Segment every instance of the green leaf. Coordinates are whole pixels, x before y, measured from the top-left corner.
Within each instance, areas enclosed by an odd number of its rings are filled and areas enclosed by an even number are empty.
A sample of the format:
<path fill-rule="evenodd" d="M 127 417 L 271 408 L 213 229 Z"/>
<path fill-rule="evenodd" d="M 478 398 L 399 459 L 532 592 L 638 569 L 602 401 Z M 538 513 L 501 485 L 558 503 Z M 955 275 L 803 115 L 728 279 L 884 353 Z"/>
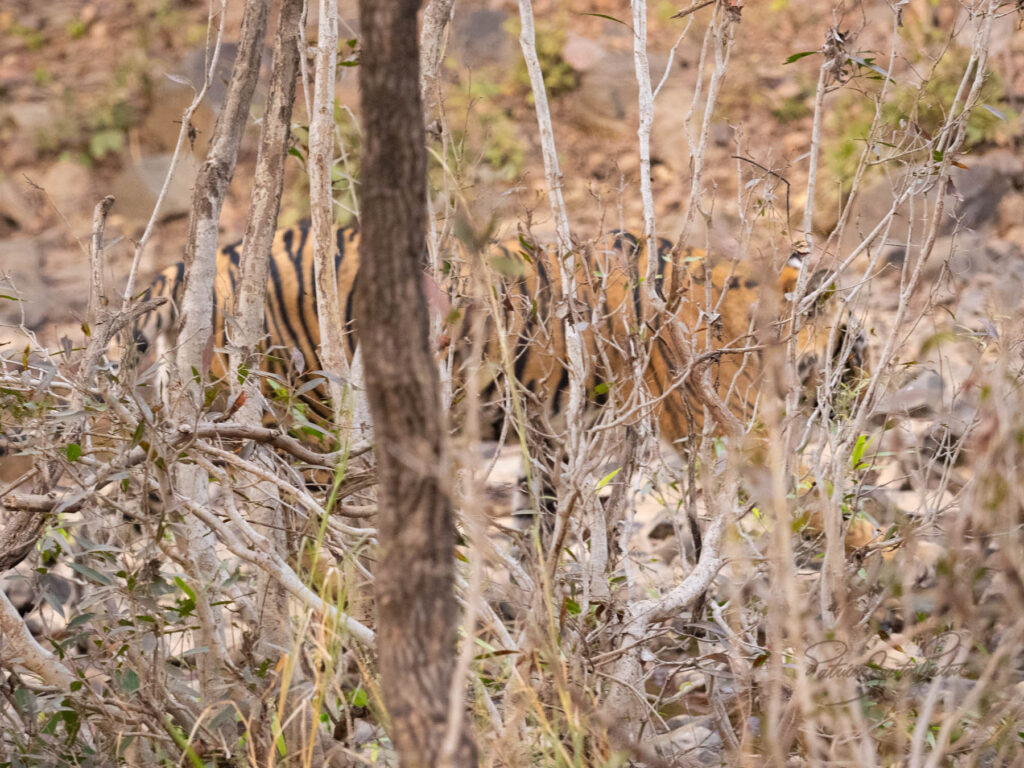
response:
<path fill-rule="evenodd" d="M 102 158 L 108 154 L 120 152 L 125 143 L 125 133 L 119 129 L 103 129 L 95 133 L 90 137 L 89 144 L 89 153 L 93 158 L 98 159 Z"/>
<path fill-rule="evenodd" d="M 873 442 L 873 438 L 869 439 L 866 435 L 860 435 L 858 438 L 851 455 L 851 462 L 852 466 L 855 470 L 864 469 L 867 465 L 861 461 L 866 450 Z"/>
<path fill-rule="evenodd" d="M 280 722 L 275 713 L 271 725 L 274 736 L 274 742 L 278 752 L 281 757 L 287 757 L 287 748 Z"/>
<path fill-rule="evenodd" d="M 316 389 L 327 383 L 325 378 L 317 377 L 306 382 L 295 391 L 295 396 L 301 396 L 306 393 Z"/>
<path fill-rule="evenodd" d="M 579 615 L 581 612 L 581 607 L 578 602 L 570 598 L 566 597 L 564 601 L 565 611 L 571 615 Z"/>
<path fill-rule="evenodd" d="M 576 15 L 595 17 L 611 21 L 622 25 L 631 29 L 630 25 L 618 18 L 605 14 L 593 12 L 581 12 Z"/>
<path fill-rule="evenodd" d="M 67 629 L 74 629 L 86 623 L 96 615 L 92 613 L 83 613 L 74 617 L 67 625 Z"/>
<path fill-rule="evenodd" d="M 609 484 L 614 477 L 621 471 L 621 467 L 614 470 L 600 480 L 596 487 L 596 490 L 600 490 Z"/>
<path fill-rule="evenodd" d="M 351 705 L 355 707 L 368 707 L 368 695 L 365 689 L 360 687 L 350 693 L 348 698 Z"/>
<path fill-rule="evenodd" d="M 20 710 L 25 711 L 34 706 L 36 698 L 33 692 L 26 688 L 18 687 L 14 693 L 14 702 Z"/>
<path fill-rule="evenodd" d="M 177 576 L 174 579 L 175 584 L 193 601 L 196 599 L 196 595 L 194 591 L 184 580 Z"/>
<path fill-rule="evenodd" d="M 874 63 L 874 58 L 868 58 L 866 59 L 851 55 L 848 56 L 848 60 L 872 71 L 877 73 L 882 77 L 894 83 L 896 82 L 889 74 L 889 73 Z"/>
<path fill-rule="evenodd" d="M 858 465 L 862 457 L 867 444 L 867 439 L 866 435 L 859 435 L 851 456 L 851 462 L 853 466 Z"/>
<path fill-rule="evenodd" d="M 114 678 L 118 685 L 125 691 L 129 693 L 135 693 L 139 688 L 139 678 L 136 672 L 129 668 L 127 668 L 114 673 Z"/>
<path fill-rule="evenodd" d="M 67 458 L 70 462 L 75 462 L 82 456 L 82 449 L 80 445 L 76 443 L 69 443 L 66 447 L 65 451 Z"/>
<path fill-rule="evenodd" d="M 819 53 L 819 51 L 815 50 L 813 51 L 806 51 L 793 54 L 786 58 L 783 65 L 787 65 L 806 57 Z"/>
<path fill-rule="evenodd" d="M 96 583 L 109 586 L 113 583 L 108 577 L 92 568 L 79 563 L 72 562 L 68 562 L 68 567 L 77 572 L 87 579 Z"/>

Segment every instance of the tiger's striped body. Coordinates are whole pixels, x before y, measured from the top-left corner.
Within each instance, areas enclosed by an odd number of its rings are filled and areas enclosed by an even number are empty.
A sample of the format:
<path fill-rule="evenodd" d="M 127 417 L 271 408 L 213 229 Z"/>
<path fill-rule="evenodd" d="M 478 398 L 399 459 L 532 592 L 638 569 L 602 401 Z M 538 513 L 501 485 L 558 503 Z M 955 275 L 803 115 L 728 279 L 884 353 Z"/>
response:
<path fill-rule="evenodd" d="M 765 375 L 760 354 L 750 348 L 785 340 L 782 320 L 790 315 L 787 295 L 794 289 L 801 267 L 791 259 L 780 272 L 763 281 L 765 270 L 745 261 L 708 265 L 703 251 L 688 249 L 680 256 L 681 268 L 674 269 L 667 241 L 659 243 L 658 290 L 667 297 L 693 346 L 685 355 L 666 321 L 651 308 L 642 278 L 647 272 L 647 254 L 633 235 L 613 232 L 579 251 L 575 268 L 577 317 L 586 323 L 582 335 L 589 371 L 586 391 L 599 403 L 611 396 L 621 405 L 637 394 L 635 372 L 642 373 L 664 439 L 679 441 L 703 427 L 704 409 L 697 401 L 684 364 L 696 356 L 711 360 L 711 374 L 719 396 L 740 420 L 753 415 Z M 512 372 L 546 432 L 557 431 L 568 389 L 564 324 L 568 305 L 561 291 L 561 261 L 551 253 L 515 241 L 493 247 L 473 269 L 464 258 L 448 272 L 457 307 L 448 329 L 457 371 L 465 361 L 474 314 L 484 311 L 486 339 L 480 385 L 481 401 L 490 405 L 488 422 L 497 425 L 506 390 L 503 378 L 502 341 L 509 353 Z M 319 370 L 320 327 L 317 319 L 312 242 L 307 226 L 278 231 L 271 254 L 266 306 L 267 373 L 296 381 L 295 349 L 309 377 Z M 183 285 L 183 267 L 180 263 L 158 275 L 145 297 L 166 296 L 170 302 L 138 323 L 133 334 L 142 349 L 169 335 Z M 351 306 L 359 267 L 359 233 L 353 228 L 341 228 L 336 231 L 338 288 L 344 315 L 345 350 L 352 355 L 356 345 Z M 224 349 L 239 273 L 240 243 L 220 250 L 214 289 L 216 348 Z M 808 326 L 797 337 L 798 355 L 824 363 L 828 330 Z M 310 409 L 326 419 L 329 415 L 324 387 L 306 393 Z M 210 370 L 216 378 L 226 375 L 226 356 L 218 355 Z M 499 269 L 485 269 L 483 291 L 472 287 L 487 259 Z M 758 307 L 765 308 L 773 323 L 757 317 Z"/>

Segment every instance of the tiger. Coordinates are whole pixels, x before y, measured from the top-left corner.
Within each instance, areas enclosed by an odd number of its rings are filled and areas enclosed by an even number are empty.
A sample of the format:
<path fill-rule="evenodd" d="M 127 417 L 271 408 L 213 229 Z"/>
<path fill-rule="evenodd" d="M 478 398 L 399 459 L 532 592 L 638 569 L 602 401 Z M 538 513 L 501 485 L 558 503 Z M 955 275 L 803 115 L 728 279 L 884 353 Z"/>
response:
<path fill-rule="evenodd" d="M 804 256 L 794 251 L 775 275 L 752 260 L 711 261 L 705 251 L 688 247 L 673 257 L 673 244 L 662 238 L 657 241 L 654 290 L 670 307 L 671 319 L 680 322 L 693 346 L 690 357 L 705 361 L 715 394 L 738 421 L 755 419 L 766 373 L 760 348 L 795 339 L 803 401 L 813 403 L 828 361 L 846 387 L 854 387 L 865 366 L 863 337 L 844 327 L 831 331 L 822 312 L 790 335 L 793 296 L 804 267 Z M 479 366 L 477 387 L 484 417 L 482 439 L 497 440 L 504 430 L 509 377 L 526 397 L 532 427 L 549 437 L 563 430 L 569 389 L 565 331 L 566 303 L 561 289 L 563 262 L 551 248 L 523 235 L 485 247 L 476 267 L 465 252 L 444 259 L 443 270 L 456 303 L 437 347 L 438 356 L 451 352 L 456 370 L 467 367 L 470 330 L 477 312 L 485 315 L 484 365 Z M 584 352 L 590 363 L 584 387 L 590 415 L 609 401 L 651 404 L 629 410 L 635 420 L 650 414 L 664 440 L 680 448 L 704 428 L 707 408 L 686 373 L 678 336 L 651 305 L 651 293 L 645 282 L 649 258 L 643 237 L 616 230 L 575 250 L 575 299 Z M 323 375 L 319 354 L 320 328 L 317 316 L 312 237 L 308 223 L 277 231 L 270 254 L 266 304 L 265 377 L 299 389 L 309 418 L 325 424 L 333 416 L 325 386 L 301 386 Z M 186 272 L 180 262 L 159 273 L 140 299 L 167 298 L 167 303 L 135 322 L 131 336 L 140 354 L 171 345 Z M 237 241 L 218 251 L 214 301 L 215 356 L 209 372 L 215 380 L 227 376 L 228 323 L 239 279 L 242 243 Z M 338 291 L 344 318 L 343 339 L 347 355 L 354 355 L 357 344 L 352 305 L 359 274 L 360 230 L 348 225 L 333 232 Z M 494 276 L 481 297 L 470 285 L 481 270 Z M 647 398 L 635 398 L 638 364 Z M 770 323 L 758 314 L 758 306 L 768 306 Z M 502 361 L 502 341 L 511 361 Z"/>

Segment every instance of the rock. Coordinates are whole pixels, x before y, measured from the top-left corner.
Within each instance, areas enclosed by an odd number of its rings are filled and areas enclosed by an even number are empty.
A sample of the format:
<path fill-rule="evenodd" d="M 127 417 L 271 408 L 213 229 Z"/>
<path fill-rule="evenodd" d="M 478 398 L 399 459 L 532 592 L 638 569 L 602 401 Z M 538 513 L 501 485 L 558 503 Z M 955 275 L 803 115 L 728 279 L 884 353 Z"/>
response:
<path fill-rule="evenodd" d="M 632 55 L 618 52 L 604 57 L 597 66 L 581 74 L 579 87 L 574 91 L 562 97 L 567 104 L 575 122 L 583 129 L 600 134 L 624 134 L 629 130 L 635 130 L 635 116 L 637 107 Z"/>
<path fill-rule="evenodd" d="M 162 73 L 154 72 L 154 92 L 150 109 L 143 118 L 137 132 L 144 143 L 144 151 L 155 153 L 171 152 L 176 144 L 180 129 L 180 122 L 184 111 L 192 101 L 197 90 L 203 85 L 207 54 L 204 48 L 196 47 L 185 55 L 180 65 Z M 226 43 L 222 47 L 217 66 L 203 102 L 193 115 L 192 124 L 196 130 L 195 153 L 204 157 L 216 117 L 224 101 L 232 68 L 237 52 L 237 43 Z M 272 55 L 267 48 L 262 60 L 260 76 L 253 99 L 252 114 L 262 114 Z"/>
<path fill-rule="evenodd" d="M 976 231 L 980 241 L 990 233 L 986 230 L 997 225 L 997 212 L 1003 198 L 1017 194 L 1013 191 L 1024 175 L 1024 163 L 1005 150 L 995 150 L 977 159 L 965 170 L 954 170 L 953 188 L 946 190 L 945 211 L 940 227 L 940 242 L 936 247 L 932 262 L 938 262 L 943 254 L 948 252 L 941 241 L 950 239 L 951 233 L 958 227 Z M 879 179 L 865 186 L 857 196 L 840 248 L 840 252 L 849 252 L 888 213 L 893 201 L 893 189 L 903 183 L 903 179 L 898 177 L 891 179 Z M 913 209 L 917 217 L 913 223 L 908 220 L 912 210 L 906 204 L 898 210 L 889 231 L 889 239 L 885 246 L 893 248 L 896 256 L 905 244 L 912 224 L 915 243 L 927 228 L 931 202 L 936 198 L 934 190 L 925 197 L 929 206 L 919 197 Z M 970 250 L 963 241 L 962 231 L 957 242 L 957 253 L 962 254 Z"/>
<path fill-rule="evenodd" d="M 873 411 L 872 418 L 875 423 L 884 423 L 889 417 L 896 416 L 918 417 L 934 413 L 941 408 L 945 386 L 941 375 L 933 370 L 927 370 L 894 392 L 887 393 L 880 398 Z"/>
<path fill-rule="evenodd" d="M 0 165 L 7 171 L 35 162 L 38 157 L 38 144 L 37 137 L 42 133 L 51 129 L 56 116 L 50 105 L 43 102 L 19 102 L 0 108 Z"/>
<path fill-rule="evenodd" d="M 734 140 L 734 132 L 732 128 L 728 123 L 722 122 L 715 122 L 710 127 L 710 139 L 715 146 L 722 147 L 729 146 Z"/>
<path fill-rule="evenodd" d="M 76 230 L 75 234 L 85 234 L 91 230 L 91 210 L 101 197 L 93 190 L 93 180 L 88 170 L 79 163 L 71 160 L 60 160 L 47 170 L 40 184 L 52 203 L 59 213 L 68 219 Z"/>
<path fill-rule="evenodd" d="M 7 123 L 20 131 L 24 131 L 32 134 L 51 127 L 56 117 L 51 105 L 45 102 L 21 102 L 8 105 L 0 110 L 0 125 Z"/>
<path fill-rule="evenodd" d="M 152 106 L 143 117 L 137 132 L 143 143 L 143 151 L 156 154 L 173 151 L 178 138 L 183 113 L 194 98 L 192 88 L 187 85 L 165 79 L 156 81 Z M 192 124 L 196 131 L 195 147 L 185 146 L 186 155 L 191 148 L 198 155 L 205 153 L 216 116 L 211 100 L 205 100 L 193 115 Z"/>
<path fill-rule="evenodd" d="M 679 544 L 675 538 L 671 537 L 666 539 L 663 543 L 652 549 L 651 556 L 660 562 L 667 566 L 671 566 L 679 556 L 680 552 Z"/>
<path fill-rule="evenodd" d="M 722 739 L 714 728 L 713 718 L 703 717 L 679 717 L 670 721 L 669 725 L 674 727 L 667 733 L 654 737 L 650 743 L 657 752 L 669 760 L 687 758 L 688 764 L 711 765 L 722 765 Z"/>
<path fill-rule="evenodd" d="M 943 234 L 948 234 L 959 225 L 972 229 L 978 229 L 993 222 L 1000 203 L 1011 191 L 1014 177 L 1020 175 L 1021 163 L 1008 153 L 995 152 L 964 171 L 954 174 L 953 180 L 957 193 L 963 198 L 963 202 L 947 196 L 949 215 L 943 218 L 940 230 Z"/>
<path fill-rule="evenodd" d="M 470 68 L 476 68 L 487 65 L 511 66 L 518 55 L 518 49 L 515 38 L 506 30 L 505 25 L 509 17 L 504 11 L 488 9 L 467 10 L 466 13 L 456 13 L 453 20 L 450 54 Z"/>
<path fill-rule="evenodd" d="M 172 153 L 145 156 L 138 164 L 133 164 L 125 168 L 113 183 L 113 193 L 117 200 L 118 213 L 130 220 L 147 220 L 156 201 L 171 163 Z M 186 154 L 179 162 L 161 207 L 161 220 L 187 215 L 191 207 L 192 187 L 198 166 Z"/>
<path fill-rule="evenodd" d="M 563 57 L 570 66 L 579 72 L 585 72 L 595 67 L 609 52 L 598 42 L 570 32 L 563 48 Z"/>
<path fill-rule="evenodd" d="M 36 238 L 19 238 L 0 241 L 0 295 L 15 296 L 20 300 L 0 299 L 0 324 L 18 325 L 23 321 L 32 330 L 51 318 L 52 304 L 44 300 L 48 293 L 48 286 L 44 278 L 43 262 L 44 252 L 41 243 Z"/>
<path fill-rule="evenodd" d="M 973 408 L 965 404 L 961 404 L 951 412 L 943 414 L 941 419 L 928 426 L 921 438 L 921 448 L 924 456 L 935 459 L 937 465 L 933 469 L 937 472 L 942 472 L 947 463 L 962 465 L 966 459 L 964 451 L 964 439 L 977 421 L 977 413 Z"/>
<path fill-rule="evenodd" d="M 14 232 L 32 230 L 39 224 L 39 205 L 30 202 L 31 190 L 25 185 L 9 178 L 0 181 L 0 237 L 7 238 Z"/>
<path fill-rule="evenodd" d="M 997 211 L 997 232 L 1002 236 L 1015 227 L 1024 226 L 1024 193 L 1017 192 L 1004 197 L 1000 202 Z"/>

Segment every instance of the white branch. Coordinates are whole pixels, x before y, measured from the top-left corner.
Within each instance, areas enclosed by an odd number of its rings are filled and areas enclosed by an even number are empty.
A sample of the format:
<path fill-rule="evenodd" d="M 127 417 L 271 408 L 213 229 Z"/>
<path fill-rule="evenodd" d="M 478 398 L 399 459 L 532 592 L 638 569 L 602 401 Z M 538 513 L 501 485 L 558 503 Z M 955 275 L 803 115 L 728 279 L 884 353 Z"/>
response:
<path fill-rule="evenodd" d="M 67 669 L 55 655 L 40 645 L 34 638 L 4 590 L 0 589 L 0 656 L 0 660 L 6 666 L 16 663 L 24 667 L 48 684 L 67 692 L 77 678 Z"/>

